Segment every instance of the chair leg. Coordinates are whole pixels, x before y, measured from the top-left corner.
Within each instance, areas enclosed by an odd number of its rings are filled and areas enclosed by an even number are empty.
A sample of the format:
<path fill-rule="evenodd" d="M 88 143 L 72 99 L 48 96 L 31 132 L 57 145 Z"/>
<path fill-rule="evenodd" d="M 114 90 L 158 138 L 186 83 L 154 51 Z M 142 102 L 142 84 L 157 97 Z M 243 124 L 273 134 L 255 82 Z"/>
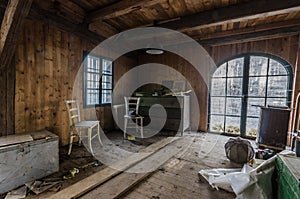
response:
<path fill-rule="evenodd" d="M 126 118 L 125 117 L 124 124 L 124 139 L 126 139 L 126 132 L 128 119 Z"/>
<path fill-rule="evenodd" d="M 68 155 L 72 154 L 71 153 L 73 141 L 74 135 L 72 134 L 72 130 L 70 133 L 70 139 L 69 146 Z"/>
<path fill-rule="evenodd" d="M 103 147 L 103 144 L 101 140 L 100 133 L 100 126 L 98 121 L 97 130 L 97 135 L 100 143 Z"/>
<path fill-rule="evenodd" d="M 78 144 L 80 147 L 82 142 L 81 137 L 81 129 L 79 129 L 77 130 L 79 142 Z"/>
<path fill-rule="evenodd" d="M 88 128 L 88 143 L 89 149 L 93 157 L 94 155 L 92 147 L 92 141 L 91 143 L 92 139 L 92 128 Z"/>
<path fill-rule="evenodd" d="M 135 121 L 135 125 L 136 133 L 138 133 L 138 120 L 140 120 L 136 118 Z"/>
<path fill-rule="evenodd" d="M 143 131 L 143 118 L 141 118 L 140 121 L 140 128 L 141 134 L 141 138 L 144 138 Z"/>

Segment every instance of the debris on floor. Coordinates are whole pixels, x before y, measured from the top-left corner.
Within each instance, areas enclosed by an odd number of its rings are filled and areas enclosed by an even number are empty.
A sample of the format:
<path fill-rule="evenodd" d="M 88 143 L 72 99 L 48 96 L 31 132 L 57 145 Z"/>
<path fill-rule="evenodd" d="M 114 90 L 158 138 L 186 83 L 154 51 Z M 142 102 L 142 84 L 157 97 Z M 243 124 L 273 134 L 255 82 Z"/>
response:
<path fill-rule="evenodd" d="M 63 179 L 67 179 L 74 178 L 77 173 L 79 173 L 79 169 L 75 168 L 73 168 L 70 170 L 69 171 L 65 176 L 64 174 Z"/>
<path fill-rule="evenodd" d="M 130 135 L 128 135 L 127 138 L 129 140 L 135 140 L 135 137 Z"/>
<path fill-rule="evenodd" d="M 55 181 L 51 182 L 49 181 L 50 182 L 45 181 L 35 180 L 35 181 L 28 183 L 25 184 L 28 189 L 29 189 L 34 193 L 37 195 L 52 188 L 56 186 L 56 187 L 58 186 L 59 187 L 62 181 Z M 60 190 L 58 189 L 53 189 L 56 190 Z"/>
<path fill-rule="evenodd" d="M 273 195 L 272 194 L 272 185 L 271 180 L 275 165 L 275 156 L 265 161 L 256 168 L 251 167 L 248 165 L 246 163 L 242 169 L 222 169 L 224 168 L 217 169 L 200 170 L 199 173 L 212 187 L 217 189 L 220 188 L 228 191 L 232 191 L 236 194 L 237 198 L 258 199 L 256 198 L 272 199 Z"/>
<path fill-rule="evenodd" d="M 96 160 L 92 162 L 90 162 L 80 167 L 80 169 L 83 169 L 84 170 L 90 167 L 97 167 L 101 165 L 103 165 L 98 161 L 100 160 Z"/>
<path fill-rule="evenodd" d="M 22 186 L 18 188 L 7 193 L 6 197 L 4 198 L 7 199 L 21 199 L 26 197 L 27 193 L 27 188 L 26 186 Z"/>

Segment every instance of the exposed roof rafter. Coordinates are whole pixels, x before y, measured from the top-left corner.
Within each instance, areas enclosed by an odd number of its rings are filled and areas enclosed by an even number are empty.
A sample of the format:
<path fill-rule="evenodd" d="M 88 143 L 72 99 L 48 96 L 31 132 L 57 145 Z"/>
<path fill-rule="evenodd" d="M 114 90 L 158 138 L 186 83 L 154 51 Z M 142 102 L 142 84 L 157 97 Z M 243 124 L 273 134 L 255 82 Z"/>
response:
<path fill-rule="evenodd" d="M 125 1 L 120 1 L 111 5 L 105 7 L 100 9 L 96 10 L 87 16 L 87 22 L 92 23 L 90 22 L 100 21 L 104 19 L 107 19 L 124 15 L 139 9 L 151 6 L 156 4 L 161 3 L 168 0 L 123 0 Z"/>
<path fill-rule="evenodd" d="M 189 35 L 196 40 L 201 41 L 207 41 L 215 39 L 219 39 L 224 38 L 231 37 L 233 38 L 238 35 L 243 35 L 252 34 L 252 33 L 265 31 L 267 33 L 271 33 L 270 30 L 277 30 L 282 28 L 283 29 L 295 27 L 300 26 L 300 19 L 294 19 L 296 20 L 287 21 L 273 22 L 273 23 L 257 25 L 258 26 L 249 27 L 238 29 L 230 30 L 226 31 L 216 32 L 210 34 L 206 34 L 208 33 Z M 290 29 L 292 33 L 293 31 L 294 33 L 295 29 Z"/>
<path fill-rule="evenodd" d="M 160 24 L 157 26 L 183 31 L 183 30 L 192 29 L 220 25 L 224 23 L 231 22 L 235 22 L 264 17 L 293 12 L 294 11 L 300 11 L 300 1 L 290 0 L 253 0 L 244 3 L 233 5 L 227 7 L 219 8 L 215 10 L 211 10 L 185 16 L 183 16 L 178 20 Z"/>

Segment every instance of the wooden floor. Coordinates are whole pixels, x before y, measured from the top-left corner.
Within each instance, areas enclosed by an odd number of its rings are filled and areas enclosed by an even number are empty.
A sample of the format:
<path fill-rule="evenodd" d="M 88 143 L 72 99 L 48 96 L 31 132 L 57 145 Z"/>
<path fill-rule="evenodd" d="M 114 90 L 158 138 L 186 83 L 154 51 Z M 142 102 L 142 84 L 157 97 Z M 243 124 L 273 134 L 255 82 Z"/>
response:
<path fill-rule="evenodd" d="M 227 167 L 229 168 L 239 166 L 237 165 L 232 165 L 227 159 L 224 152 L 224 145 L 228 138 L 223 136 L 211 134 L 204 134 L 194 137 L 185 137 L 185 139 L 193 139 L 191 146 L 188 146 L 188 150 L 183 154 L 180 154 L 170 159 L 163 167 L 137 186 L 123 198 L 199 198 L 210 198 L 214 199 L 219 198 L 235 198 L 235 195 L 222 190 L 218 191 L 213 189 L 204 181 L 199 180 L 198 172 L 202 169 L 211 168 Z"/>
<path fill-rule="evenodd" d="M 212 189 L 208 183 L 204 180 L 200 180 L 198 173 L 201 169 L 216 168 L 236 168 L 242 166 L 230 162 L 226 157 L 224 149 L 224 145 L 228 141 L 229 137 L 217 134 L 203 133 L 185 133 L 183 137 L 172 137 L 172 134 L 165 132 L 147 139 L 132 141 L 124 140 L 122 132 L 109 133 L 108 139 L 103 142 L 108 142 L 102 149 L 102 151 L 109 151 L 111 155 L 107 158 L 115 159 L 119 165 L 128 164 L 120 170 L 102 165 L 98 167 L 91 167 L 85 171 L 81 169 L 79 174 L 69 180 L 63 181 L 62 191 L 54 192 L 48 191 L 38 195 L 31 195 L 30 198 L 61 198 L 84 198 L 82 199 L 109 198 L 153 199 L 170 198 L 194 198 L 217 199 L 222 198 L 226 199 L 235 198 L 235 194 L 220 190 Z M 66 168 L 73 166 L 80 163 L 78 158 L 83 156 L 87 158 L 87 162 L 94 160 L 86 150 L 81 151 L 80 147 L 76 146 L 69 159 L 65 159 L 63 163 L 69 163 Z M 124 159 L 120 158 L 118 153 L 112 149 L 114 144 L 125 150 L 133 152 L 133 155 Z M 65 148 L 61 155 L 63 158 L 68 148 Z M 148 152 L 150 155 L 138 155 L 142 152 Z"/>
<path fill-rule="evenodd" d="M 133 198 L 137 199 L 150 198 L 207 198 L 217 199 L 218 198 L 235 198 L 235 195 L 222 190 L 217 191 L 213 189 L 204 181 L 199 178 L 198 173 L 201 169 L 226 167 L 225 168 L 241 167 L 241 165 L 232 164 L 225 156 L 224 145 L 229 138 L 228 137 L 215 134 L 201 133 L 191 133 L 186 135 L 181 139 L 170 144 L 161 150 L 166 150 L 158 154 L 154 159 L 158 162 L 162 159 L 167 161 L 163 165 L 158 167 L 155 171 L 140 174 L 132 173 L 123 174 L 112 179 L 95 189 L 80 197 L 85 199 L 90 198 Z M 144 164 L 155 166 L 154 160 L 150 161 Z M 123 187 L 132 185 L 130 190 Z M 166 148 L 173 146 L 170 151 Z"/>

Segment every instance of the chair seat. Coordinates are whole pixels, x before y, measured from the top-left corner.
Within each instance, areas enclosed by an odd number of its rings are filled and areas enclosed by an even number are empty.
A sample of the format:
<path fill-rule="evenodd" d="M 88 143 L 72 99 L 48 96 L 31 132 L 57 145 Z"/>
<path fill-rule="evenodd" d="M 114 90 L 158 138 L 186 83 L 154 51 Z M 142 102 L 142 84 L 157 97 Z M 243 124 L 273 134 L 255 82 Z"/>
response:
<path fill-rule="evenodd" d="M 92 128 L 96 126 L 99 122 L 100 121 L 82 121 L 77 123 L 76 122 L 75 127 L 87 128 L 91 127 Z"/>
<path fill-rule="evenodd" d="M 134 119 L 138 118 L 136 119 L 142 119 L 145 117 L 138 115 L 124 115 L 125 118 Z"/>

